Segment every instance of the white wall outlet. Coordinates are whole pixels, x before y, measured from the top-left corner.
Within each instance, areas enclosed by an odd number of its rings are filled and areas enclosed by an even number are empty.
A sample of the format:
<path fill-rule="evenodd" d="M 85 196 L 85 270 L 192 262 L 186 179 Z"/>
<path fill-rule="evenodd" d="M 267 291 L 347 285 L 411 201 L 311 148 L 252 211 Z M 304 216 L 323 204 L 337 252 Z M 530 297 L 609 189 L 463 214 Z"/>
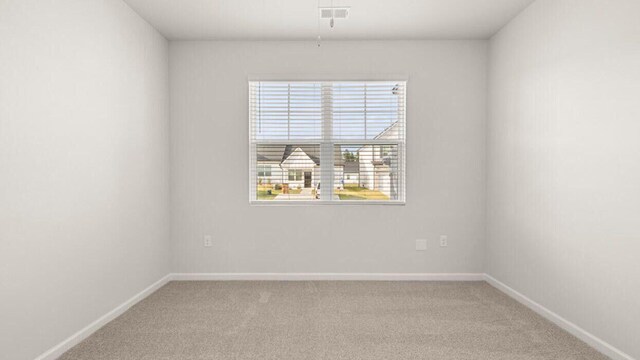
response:
<path fill-rule="evenodd" d="M 211 247 L 213 244 L 213 240 L 211 235 L 204 235 L 203 239 L 203 243 L 204 247 Z"/>
<path fill-rule="evenodd" d="M 427 240 L 425 239 L 417 239 L 416 242 L 416 251 L 426 251 L 427 249 Z"/>
<path fill-rule="evenodd" d="M 443 247 L 447 247 L 448 245 L 448 236 L 444 235 L 441 235 L 440 238 L 440 246 Z"/>

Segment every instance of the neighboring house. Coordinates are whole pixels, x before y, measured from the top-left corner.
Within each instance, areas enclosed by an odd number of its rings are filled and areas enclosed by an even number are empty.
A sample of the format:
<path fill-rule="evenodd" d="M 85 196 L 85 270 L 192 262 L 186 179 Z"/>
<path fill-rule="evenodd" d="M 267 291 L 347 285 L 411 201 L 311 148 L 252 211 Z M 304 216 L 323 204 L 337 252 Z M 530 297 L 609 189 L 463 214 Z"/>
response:
<path fill-rule="evenodd" d="M 257 149 L 257 176 L 259 184 L 288 184 L 290 188 L 315 188 L 320 181 L 320 148 L 316 145 L 259 145 Z M 398 170 L 397 157 L 397 149 L 392 145 L 365 145 L 357 150 L 358 155 L 356 160 L 348 161 L 344 159 L 339 147 L 336 148 L 334 168 L 334 186 L 339 188 L 345 185 L 358 185 L 365 188 L 378 191 L 392 198 L 397 197 L 397 174 Z M 394 140 L 398 138 L 398 124 L 393 124 L 378 135 L 375 139 L 385 139 Z"/>
<path fill-rule="evenodd" d="M 397 150 L 391 145 L 365 145 L 358 150 L 359 168 L 359 180 L 360 186 L 373 190 L 379 191 L 392 198 L 397 197 Z M 400 130 L 396 122 L 375 137 L 376 140 L 383 139 L 398 139 L 398 133 Z"/>
<path fill-rule="evenodd" d="M 343 179 L 345 185 L 360 185 L 360 165 L 359 160 L 355 161 L 345 161 L 343 167 Z"/>
<path fill-rule="evenodd" d="M 290 188 L 310 188 L 315 187 L 320 180 L 320 151 L 318 146 L 292 145 L 281 146 L 267 145 L 260 145 L 257 150 L 257 176 L 259 184 L 288 184 Z"/>

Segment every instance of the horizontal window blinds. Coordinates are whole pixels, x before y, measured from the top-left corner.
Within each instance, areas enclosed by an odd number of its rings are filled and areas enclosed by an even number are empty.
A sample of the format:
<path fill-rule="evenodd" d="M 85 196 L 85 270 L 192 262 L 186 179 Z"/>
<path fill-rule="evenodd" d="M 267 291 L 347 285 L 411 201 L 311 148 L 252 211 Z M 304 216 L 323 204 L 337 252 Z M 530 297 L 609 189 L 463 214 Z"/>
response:
<path fill-rule="evenodd" d="M 404 86 L 396 83 L 335 83 L 330 85 L 330 104 L 328 108 L 332 116 L 333 128 L 332 139 L 355 140 L 368 140 L 382 138 L 401 140 L 404 133 Z M 388 133 L 393 126 L 392 133 Z"/>
<path fill-rule="evenodd" d="M 251 202 L 274 203 L 281 201 L 307 201 L 311 203 L 333 202 L 337 203 L 360 202 L 380 203 L 405 202 L 405 152 L 406 84 L 398 81 L 346 82 L 309 81 L 305 82 L 253 81 L 249 85 L 250 181 L 250 198 Z"/>
<path fill-rule="evenodd" d="M 322 104 L 322 89 L 320 83 L 298 83 L 259 82 L 251 84 L 250 108 L 252 120 L 252 139 L 257 140 L 279 140 L 312 139 L 320 140 L 322 136 L 323 113 Z"/>

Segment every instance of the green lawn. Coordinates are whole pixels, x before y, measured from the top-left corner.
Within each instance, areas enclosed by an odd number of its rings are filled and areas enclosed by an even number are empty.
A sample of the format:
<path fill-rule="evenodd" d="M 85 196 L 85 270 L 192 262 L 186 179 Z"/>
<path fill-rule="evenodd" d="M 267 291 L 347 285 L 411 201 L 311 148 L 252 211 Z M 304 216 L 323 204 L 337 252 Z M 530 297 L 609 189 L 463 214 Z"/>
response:
<path fill-rule="evenodd" d="M 346 194 L 338 193 L 339 199 L 342 200 L 367 200 L 366 198 L 358 196 L 350 195 Z"/>
<path fill-rule="evenodd" d="M 351 185 L 347 185 L 343 186 L 345 187 L 344 191 L 355 192 L 363 192 L 372 191 L 370 190 L 356 185 L 350 184 Z"/>
<path fill-rule="evenodd" d="M 275 200 L 276 196 L 282 193 L 282 190 L 276 190 L 273 185 L 257 185 L 257 200 Z M 300 189 L 290 189 L 289 192 L 291 194 L 300 194 L 302 190 Z M 271 190 L 271 194 L 268 193 L 269 190 Z"/>
<path fill-rule="evenodd" d="M 340 200 L 389 200 L 389 197 L 382 193 L 378 191 L 368 189 L 354 185 L 346 185 L 343 190 L 336 190 L 336 194 L 338 195 Z"/>
<path fill-rule="evenodd" d="M 272 200 L 281 192 L 278 190 L 272 190 L 272 192 L 270 195 L 267 190 L 257 190 L 257 200 Z"/>

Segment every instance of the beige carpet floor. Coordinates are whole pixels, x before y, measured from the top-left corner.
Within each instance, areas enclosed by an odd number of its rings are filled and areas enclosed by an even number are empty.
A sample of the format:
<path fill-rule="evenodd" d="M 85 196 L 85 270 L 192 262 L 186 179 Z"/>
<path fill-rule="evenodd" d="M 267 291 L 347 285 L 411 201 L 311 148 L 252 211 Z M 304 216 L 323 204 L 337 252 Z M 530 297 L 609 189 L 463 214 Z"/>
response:
<path fill-rule="evenodd" d="M 417 359 L 607 359 L 581 341 L 547 321 L 484 282 L 171 282 L 61 356 L 65 360 L 88 359 L 133 360 L 199 360 L 212 359 L 299 360 L 360 359 L 364 360 Z"/>

